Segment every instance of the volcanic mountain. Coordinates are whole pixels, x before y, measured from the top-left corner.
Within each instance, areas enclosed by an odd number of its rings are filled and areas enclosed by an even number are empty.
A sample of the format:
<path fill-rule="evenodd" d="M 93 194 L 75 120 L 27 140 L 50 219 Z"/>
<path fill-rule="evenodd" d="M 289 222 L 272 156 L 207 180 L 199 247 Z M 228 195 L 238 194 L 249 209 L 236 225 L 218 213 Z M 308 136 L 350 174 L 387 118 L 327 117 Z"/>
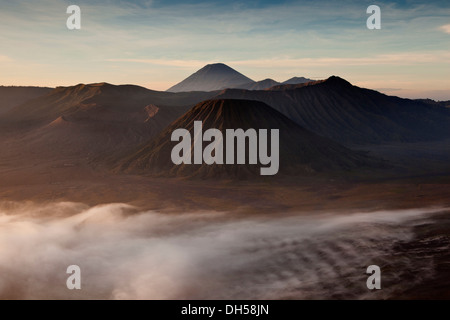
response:
<path fill-rule="evenodd" d="M 167 176 L 193 176 L 203 178 L 231 177 L 242 179 L 258 176 L 261 165 L 243 165 L 208 165 L 204 164 L 200 165 L 174 165 L 171 159 L 172 148 L 179 142 L 171 142 L 171 136 L 174 130 L 181 128 L 188 129 L 193 137 L 194 121 L 203 121 L 203 132 L 213 128 L 221 130 L 226 144 L 225 129 L 269 129 L 279 129 L 280 139 L 279 157 L 280 161 L 280 174 L 292 174 L 308 175 L 320 172 L 340 172 L 379 164 L 364 155 L 350 150 L 326 138 L 321 137 L 301 127 L 285 116 L 262 102 L 243 100 L 229 100 L 221 99 L 201 102 L 173 123 L 152 141 L 142 146 L 136 151 L 121 158 L 116 166 L 117 170 L 133 173 L 146 173 Z"/>
<path fill-rule="evenodd" d="M 52 88 L 40 87 L 20 87 L 10 86 L 8 87 L 4 86 L 0 86 L 0 114 L 4 113 L 8 111 L 12 108 L 25 102 L 28 100 L 33 99 L 48 93 L 52 90 Z"/>
<path fill-rule="evenodd" d="M 203 91 L 212 91 L 232 88 L 236 89 L 255 90 L 263 90 L 268 89 L 274 86 L 285 84 L 300 84 L 312 81 L 312 80 L 302 77 L 294 77 L 282 83 L 276 81 L 272 79 L 267 79 L 256 82 L 228 66 L 222 63 L 220 63 L 207 65 L 178 84 L 167 90 L 169 92 L 180 92 Z"/>
<path fill-rule="evenodd" d="M 450 137 L 450 110 L 439 105 L 432 105 L 423 101 L 404 99 L 385 95 L 375 91 L 354 86 L 345 80 L 338 77 L 333 76 L 326 80 L 310 82 L 304 84 L 275 86 L 268 90 L 255 91 L 232 89 L 227 89 L 215 98 L 220 99 L 242 99 L 260 101 L 265 103 L 277 110 L 301 126 L 319 135 L 329 138 L 347 146 L 396 142 L 414 142 L 444 139 Z"/>
<path fill-rule="evenodd" d="M 117 86 L 105 83 L 86 85 L 82 84 L 70 87 L 58 87 L 47 94 L 10 109 L 0 117 L 0 122 L 3 129 L 25 132 L 24 143 L 38 149 L 44 149 L 60 151 L 68 151 L 72 154 L 81 153 L 96 153 L 123 148 L 130 148 L 149 139 L 159 133 L 169 124 L 183 114 L 198 102 L 212 97 L 215 93 L 172 93 L 153 91 L 142 87 L 129 85 Z"/>
<path fill-rule="evenodd" d="M 169 92 L 180 92 L 203 91 L 211 91 L 220 90 L 228 88 L 236 88 L 242 85 L 247 85 L 255 82 L 254 81 L 228 66 L 221 63 L 211 64 L 204 67 L 181 82 L 167 90 Z"/>
<path fill-rule="evenodd" d="M 27 124 L 32 125 L 49 123 L 61 116 L 75 120 L 78 119 L 101 119 L 101 114 L 111 114 L 105 118 L 110 119 L 113 112 L 117 117 L 116 121 L 120 121 L 134 113 L 143 111 L 146 106 L 150 104 L 158 105 L 158 107 L 169 106 L 173 107 L 192 106 L 203 100 L 213 97 L 217 93 L 211 92 L 181 93 L 177 94 L 150 90 L 142 87 L 131 85 L 122 85 L 118 86 L 105 83 L 98 83 L 94 84 L 81 84 L 69 87 L 58 87 L 47 94 L 31 100 L 13 108 L 3 115 L 0 120 L 6 119 L 10 122 L 20 122 L 21 126 Z"/>

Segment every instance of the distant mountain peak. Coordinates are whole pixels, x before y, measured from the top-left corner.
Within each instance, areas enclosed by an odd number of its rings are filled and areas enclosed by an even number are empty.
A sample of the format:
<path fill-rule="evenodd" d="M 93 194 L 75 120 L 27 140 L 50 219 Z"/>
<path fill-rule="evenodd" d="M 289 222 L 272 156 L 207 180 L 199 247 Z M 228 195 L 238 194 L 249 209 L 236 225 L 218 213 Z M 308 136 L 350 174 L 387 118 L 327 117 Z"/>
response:
<path fill-rule="evenodd" d="M 209 68 L 209 69 L 213 68 L 217 68 L 226 69 L 235 70 L 233 69 L 227 65 L 223 63 L 211 63 L 213 64 L 208 64 L 204 67 L 201 69 Z"/>
<path fill-rule="evenodd" d="M 287 80 L 282 83 L 283 84 L 301 84 L 309 82 L 314 81 L 314 80 L 303 77 L 294 77 Z"/>
<path fill-rule="evenodd" d="M 268 78 L 257 82 L 253 82 L 244 84 L 231 89 L 235 89 L 254 90 L 265 90 L 275 86 L 280 85 L 280 83 L 272 79 Z"/>
<path fill-rule="evenodd" d="M 223 63 L 216 63 L 212 64 L 208 64 L 181 82 L 167 90 L 169 92 L 181 92 L 204 91 L 216 91 L 236 87 L 243 84 L 254 83 L 254 81 Z"/>

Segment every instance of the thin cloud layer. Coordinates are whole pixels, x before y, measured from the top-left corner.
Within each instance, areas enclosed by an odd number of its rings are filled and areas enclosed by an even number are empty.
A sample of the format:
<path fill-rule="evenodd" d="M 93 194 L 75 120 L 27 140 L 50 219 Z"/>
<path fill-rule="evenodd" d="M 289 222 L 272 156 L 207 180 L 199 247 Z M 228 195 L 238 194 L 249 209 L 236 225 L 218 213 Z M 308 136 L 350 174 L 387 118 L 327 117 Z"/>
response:
<path fill-rule="evenodd" d="M 448 34 L 450 34 L 450 24 L 446 24 L 448 25 L 444 25 L 440 27 L 440 30 Z"/>
<path fill-rule="evenodd" d="M 423 54 L 439 57 L 441 51 L 450 51 L 445 32 L 435 32 L 438 25 L 446 26 L 450 8 L 445 2 L 434 1 L 423 4 L 381 3 L 383 27 L 379 32 L 366 30 L 366 6 L 356 1 L 314 3 L 310 1 L 264 2 L 258 3 L 206 1 L 180 2 L 124 1 L 79 2 L 82 12 L 82 30 L 70 32 L 65 26 L 67 2 L 52 0 L 38 0 L 30 4 L 27 0 L 1 3 L 0 20 L 2 49 L 0 54 L 15 60 L 3 68 L 0 77 L 2 84 L 54 86 L 96 82 L 129 83 L 151 87 L 151 89 L 164 90 L 183 79 L 189 67 L 192 72 L 209 62 L 241 62 L 243 74 L 255 79 L 273 78 L 285 79 L 295 76 L 315 77 L 319 75 L 326 77 L 336 73 L 352 82 L 360 81 L 369 76 L 401 82 L 414 76 L 417 80 L 413 86 L 402 89 L 448 90 L 448 81 L 443 71 L 449 63 L 447 58 L 421 60 L 417 66 L 415 59 L 395 60 L 386 65 L 389 56 L 419 56 Z M 146 69 L 141 68 L 138 63 L 146 63 Z M 261 68 L 262 61 L 270 63 Z M 428 63 L 425 68 L 420 63 Z"/>

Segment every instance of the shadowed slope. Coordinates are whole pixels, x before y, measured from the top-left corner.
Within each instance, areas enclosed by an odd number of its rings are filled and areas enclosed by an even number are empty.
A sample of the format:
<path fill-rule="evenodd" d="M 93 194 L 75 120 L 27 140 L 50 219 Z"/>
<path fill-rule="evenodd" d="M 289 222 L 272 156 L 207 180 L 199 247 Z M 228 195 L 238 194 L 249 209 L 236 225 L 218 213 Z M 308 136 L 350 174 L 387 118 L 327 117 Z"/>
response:
<path fill-rule="evenodd" d="M 139 86 L 125 85 L 117 86 L 104 83 L 85 85 L 81 84 L 71 87 L 60 87 L 43 96 L 13 108 L 0 117 L 2 124 L 2 129 L 14 135 L 21 136 L 21 142 L 26 148 L 44 151 L 62 152 L 69 154 L 83 153 L 88 154 L 95 154 L 132 148 L 161 132 L 164 128 L 198 102 L 210 97 L 216 93 L 184 93 L 178 94 L 153 91 Z"/>
<path fill-rule="evenodd" d="M 0 86 L 0 114 L 4 113 L 10 110 L 10 109 L 27 101 L 38 97 L 48 93 L 54 89 L 42 87 L 26 87 L 4 86 Z"/>
<path fill-rule="evenodd" d="M 119 116 L 142 111 L 147 105 L 152 104 L 159 106 L 192 106 L 201 101 L 211 97 L 215 94 L 202 92 L 177 94 L 150 90 L 142 87 L 131 85 L 123 85 L 117 86 L 105 83 L 99 83 L 97 84 L 81 84 L 70 87 L 59 87 L 53 90 L 48 94 L 27 102 L 12 109 L 2 116 L 0 120 L 18 124 L 22 126 L 31 126 L 47 124 L 62 116 L 78 118 L 92 111 L 105 110 L 109 112 L 115 112 Z"/>
<path fill-rule="evenodd" d="M 301 126 L 318 134 L 347 145 L 362 144 L 375 144 L 389 142 L 411 142 L 443 139 L 450 136 L 450 110 L 438 105 L 434 106 L 420 101 L 405 99 L 385 95 L 375 91 L 357 87 L 338 77 L 331 77 L 327 80 L 295 85 L 286 85 L 278 86 L 262 91 L 251 91 L 231 89 L 223 91 L 217 98 L 224 99 L 244 99 L 264 102 L 285 115 Z"/>
<path fill-rule="evenodd" d="M 200 103 L 172 124 L 153 141 L 143 146 L 135 152 L 120 159 L 117 166 L 118 170 L 129 172 L 146 173 L 174 176 L 195 176 L 204 178 L 223 177 L 229 177 L 246 178 L 259 176 L 261 165 L 249 165 L 247 160 L 245 165 L 205 165 L 173 165 L 171 158 L 171 151 L 178 142 L 171 142 L 171 136 L 173 131 L 179 128 L 186 128 L 193 135 L 194 121 L 203 121 L 203 133 L 208 129 L 213 128 L 221 130 L 224 137 L 224 147 L 227 142 L 225 136 L 225 129 L 268 129 L 270 134 L 270 129 L 279 129 L 280 137 L 280 148 L 279 152 L 280 166 L 280 174 L 312 174 L 320 172 L 346 171 L 375 164 L 376 163 L 360 153 L 354 152 L 330 140 L 316 135 L 302 128 L 274 109 L 261 102 L 241 100 L 211 100 Z M 204 147 L 210 142 L 203 142 Z M 223 158 L 226 159 L 226 150 Z"/>

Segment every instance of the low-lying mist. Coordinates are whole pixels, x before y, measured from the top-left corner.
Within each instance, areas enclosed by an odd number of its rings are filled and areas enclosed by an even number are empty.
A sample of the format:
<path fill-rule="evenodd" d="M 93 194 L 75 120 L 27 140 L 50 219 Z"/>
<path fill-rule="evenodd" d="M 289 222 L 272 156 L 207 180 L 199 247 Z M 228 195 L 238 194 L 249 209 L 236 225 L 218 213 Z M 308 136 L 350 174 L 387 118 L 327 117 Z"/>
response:
<path fill-rule="evenodd" d="M 111 204 L 92 207 L 76 203 L 58 203 L 45 205 L 10 203 L 1 203 L 0 208 L 0 298 L 7 299 L 250 299 L 268 299 L 349 298 L 354 299 L 391 298 L 420 284 L 434 275 L 433 259 L 417 258 L 416 254 L 403 249 L 403 244 L 414 240 L 416 227 L 432 223 L 434 215 L 444 209 L 420 209 L 349 214 L 281 215 L 238 217 L 229 213 L 205 212 L 178 214 L 163 214 L 151 211 L 143 211 L 126 204 Z M 376 264 L 382 268 L 382 290 L 370 291 L 366 288 L 367 266 Z M 81 290 L 67 290 L 67 267 L 71 265 L 78 265 L 81 269 Z"/>

